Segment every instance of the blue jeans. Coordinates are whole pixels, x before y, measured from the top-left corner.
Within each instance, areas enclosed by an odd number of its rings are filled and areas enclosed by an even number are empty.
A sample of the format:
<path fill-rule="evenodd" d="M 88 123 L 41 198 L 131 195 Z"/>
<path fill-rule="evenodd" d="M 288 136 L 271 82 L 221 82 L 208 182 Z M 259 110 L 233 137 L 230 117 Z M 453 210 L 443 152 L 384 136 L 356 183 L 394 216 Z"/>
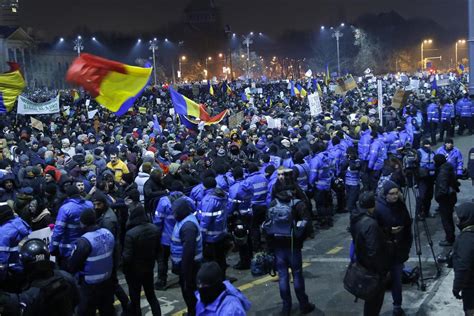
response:
<path fill-rule="evenodd" d="M 294 289 L 299 303 L 300 309 L 304 308 L 309 304 L 308 297 L 305 292 L 305 284 L 303 276 L 302 263 L 302 256 L 301 249 L 293 249 L 293 253 L 291 249 L 281 248 L 277 248 L 275 251 L 276 263 L 279 279 L 279 285 L 280 295 L 283 301 L 283 309 L 286 311 L 291 311 L 292 301 L 289 280 L 289 276 L 288 269 L 291 268 L 293 277 Z"/>
<path fill-rule="evenodd" d="M 390 271 L 392 279 L 392 289 L 391 289 L 393 301 L 393 305 L 395 308 L 400 307 L 401 307 L 402 303 L 402 278 L 403 264 L 401 263 L 396 263 L 391 266 Z"/>

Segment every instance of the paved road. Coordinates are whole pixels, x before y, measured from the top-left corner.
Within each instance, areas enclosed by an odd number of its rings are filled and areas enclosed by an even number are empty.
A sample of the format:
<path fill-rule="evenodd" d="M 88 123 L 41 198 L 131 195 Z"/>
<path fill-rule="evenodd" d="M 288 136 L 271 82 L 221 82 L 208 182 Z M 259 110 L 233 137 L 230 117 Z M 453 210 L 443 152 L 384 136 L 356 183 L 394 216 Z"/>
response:
<path fill-rule="evenodd" d="M 346 229 L 349 222 L 348 213 L 335 216 L 335 226 L 331 229 L 318 232 L 315 238 L 306 242 L 303 250 L 304 264 L 304 274 L 306 282 L 306 289 L 311 301 L 316 304 L 317 310 L 311 315 L 332 315 L 337 316 L 362 315 L 363 302 L 354 303 L 354 298 L 343 288 L 342 281 L 348 262 L 350 236 Z M 448 309 L 451 315 L 460 315 L 462 310 L 460 302 L 451 297 L 452 275 L 451 270 L 443 266 L 440 278 L 425 281 L 427 285 L 427 292 L 420 291 L 416 285 L 404 285 L 403 292 L 403 307 L 408 315 L 445 315 Z M 234 284 L 241 289 L 253 304 L 250 315 L 277 315 L 281 308 L 281 301 L 279 296 L 277 279 L 269 276 L 256 278 L 252 277 L 249 271 L 237 271 L 230 268 L 227 274 L 238 279 Z M 182 300 L 180 290 L 175 276 L 171 276 L 170 283 L 175 283 L 166 291 L 156 291 L 160 301 L 163 315 L 182 315 L 185 307 Z M 436 269 L 425 232 L 421 227 L 422 262 L 423 272 L 426 277 L 436 276 Z M 437 244 L 444 236 L 439 216 L 427 220 L 434 244 L 434 251 L 436 255 L 448 251 Z M 468 151 L 474 144 L 472 135 L 455 138 L 455 144 L 462 152 L 466 161 Z M 472 200 L 474 196 L 474 189 L 470 181 L 462 181 L 461 192 L 458 197 L 458 203 Z M 387 291 L 381 316 L 391 315 L 392 309 L 391 293 Z M 413 248 L 407 266 L 412 267 L 418 265 L 418 259 Z M 151 315 L 146 299 L 142 296 L 143 315 Z M 233 253 L 227 262 L 231 265 L 236 264 L 237 256 Z M 294 314 L 298 316 L 297 302 L 293 292 Z M 437 207 L 437 203 L 433 202 L 432 211 Z M 125 281 L 121 280 L 125 287 Z"/>

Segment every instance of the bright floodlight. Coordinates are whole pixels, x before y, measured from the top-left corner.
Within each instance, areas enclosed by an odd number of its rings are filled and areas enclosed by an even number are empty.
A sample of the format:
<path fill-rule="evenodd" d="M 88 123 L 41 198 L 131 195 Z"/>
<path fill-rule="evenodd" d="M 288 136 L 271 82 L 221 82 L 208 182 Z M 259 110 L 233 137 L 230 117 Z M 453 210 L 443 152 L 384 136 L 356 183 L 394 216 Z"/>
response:
<path fill-rule="evenodd" d="M 64 40 L 64 38 L 62 36 L 60 39 L 60 42 L 63 42 Z"/>
<path fill-rule="evenodd" d="M 259 36 L 263 36 L 263 33 L 261 32 L 260 31 Z"/>
<path fill-rule="evenodd" d="M 77 38 L 79 39 L 83 39 L 82 38 L 79 34 Z"/>
<path fill-rule="evenodd" d="M 221 53 L 220 52 L 218 56 L 221 58 L 223 57 L 223 54 Z"/>
<path fill-rule="evenodd" d="M 250 35 L 254 35 L 254 33 L 252 32 L 250 32 Z"/>
<path fill-rule="evenodd" d="M 325 26 L 321 26 L 321 30 L 324 30 L 325 28 Z"/>
<path fill-rule="evenodd" d="M 92 37 L 92 40 L 95 41 L 96 41 L 96 37 Z"/>
<path fill-rule="evenodd" d="M 234 34 L 231 36 L 236 37 L 236 33 L 232 33 Z"/>
<path fill-rule="evenodd" d="M 182 56 L 181 59 L 181 60 L 185 61 L 186 60 L 186 56 Z"/>
<path fill-rule="evenodd" d="M 157 41 L 157 38 L 156 37 L 152 40 Z"/>
<path fill-rule="evenodd" d="M 141 39 L 138 39 L 137 42 L 140 43 L 141 43 Z"/>
<path fill-rule="evenodd" d="M 168 40 L 169 39 L 165 38 L 165 42 L 168 42 Z"/>
<path fill-rule="evenodd" d="M 341 27 L 344 27 L 346 25 L 343 23 L 341 23 Z"/>

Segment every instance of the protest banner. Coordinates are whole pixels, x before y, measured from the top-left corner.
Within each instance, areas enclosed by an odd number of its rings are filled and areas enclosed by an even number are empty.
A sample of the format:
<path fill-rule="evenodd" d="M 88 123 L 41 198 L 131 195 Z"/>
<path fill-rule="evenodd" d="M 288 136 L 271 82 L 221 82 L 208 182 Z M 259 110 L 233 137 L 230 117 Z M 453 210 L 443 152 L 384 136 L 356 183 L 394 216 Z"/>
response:
<path fill-rule="evenodd" d="M 237 127 L 243 122 L 244 118 L 244 112 L 242 111 L 239 112 L 229 117 L 229 128 L 231 129 Z"/>
<path fill-rule="evenodd" d="M 96 114 L 97 114 L 98 110 L 96 109 L 97 110 L 88 111 L 88 119 L 93 119 Z"/>
<path fill-rule="evenodd" d="M 45 102 L 39 102 L 41 103 L 34 102 L 23 96 L 18 96 L 18 101 L 17 114 L 26 115 L 48 114 L 59 113 L 60 109 L 59 102 L 59 94 L 54 98 Z"/>

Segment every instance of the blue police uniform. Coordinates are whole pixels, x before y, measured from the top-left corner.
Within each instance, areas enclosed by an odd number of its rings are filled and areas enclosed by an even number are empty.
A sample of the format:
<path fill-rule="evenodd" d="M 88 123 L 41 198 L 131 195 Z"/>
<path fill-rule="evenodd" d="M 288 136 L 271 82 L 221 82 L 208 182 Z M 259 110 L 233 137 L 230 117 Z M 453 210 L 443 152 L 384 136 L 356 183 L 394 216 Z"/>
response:
<path fill-rule="evenodd" d="M 445 146 L 441 146 L 436 152 L 436 154 L 441 154 L 445 156 L 447 161 L 448 162 L 453 165 L 457 175 L 462 175 L 463 169 L 463 158 L 461 152 L 455 147 L 453 147 L 453 149 L 449 151 L 446 150 Z"/>
<path fill-rule="evenodd" d="M 86 233 L 81 237 L 86 239 L 91 244 L 91 251 L 84 264 L 83 270 L 80 273 L 85 283 L 90 284 L 98 284 L 108 280 L 112 276 L 113 264 L 113 256 L 115 241 L 113 234 L 108 230 L 104 228 L 101 228 L 94 231 Z"/>
<path fill-rule="evenodd" d="M 185 217 L 182 221 L 176 223 L 172 233 L 171 242 L 171 259 L 174 265 L 179 266 L 182 260 L 183 250 L 183 243 L 180 237 L 180 231 L 184 224 L 188 222 L 192 222 L 199 230 L 200 228 L 199 224 L 195 215 L 191 214 Z M 202 237 L 200 232 L 196 237 L 196 246 L 194 256 L 194 261 L 199 262 L 203 259 L 203 250 Z"/>
<path fill-rule="evenodd" d="M 20 262 L 18 248 L 18 243 L 30 234 L 31 230 L 27 223 L 17 216 L 16 216 L 3 223 L 0 227 L 0 281 L 5 281 L 9 270 L 20 273 L 22 270 L 22 266 Z"/>
<path fill-rule="evenodd" d="M 251 307 L 251 302 L 237 289 L 228 281 L 223 281 L 226 288 L 212 303 L 206 305 L 201 301 L 200 297 L 199 292 L 196 291 L 197 304 L 196 307 L 196 316 L 218 316 L 222 315 L 245 316 Z"/>

